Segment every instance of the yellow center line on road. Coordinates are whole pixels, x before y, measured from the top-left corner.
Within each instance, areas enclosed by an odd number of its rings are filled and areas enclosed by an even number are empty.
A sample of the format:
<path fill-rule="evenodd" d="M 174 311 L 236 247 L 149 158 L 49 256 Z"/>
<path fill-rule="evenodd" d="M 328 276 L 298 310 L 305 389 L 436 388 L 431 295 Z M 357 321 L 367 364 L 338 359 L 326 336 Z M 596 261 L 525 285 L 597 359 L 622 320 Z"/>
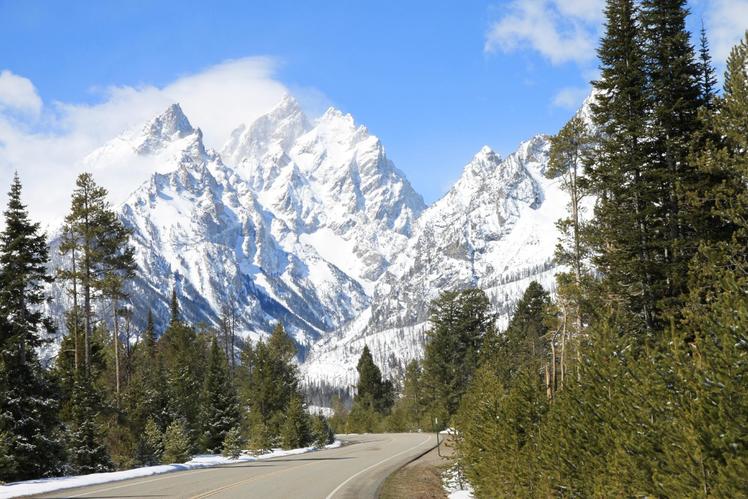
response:
<path fill-rule="evenodd" d="M 270 472 L 257 475 L 253 477 L 220 487 L 196 496 L 192 496 L 190 499 L 203 499 L 217 494 L 228 489 L 241 485 L 266 477 L 289 471 L 297 470 L 297 469 L 316 464 L 320 464 L 325 462 L 321 460 L 289 468 L 285 468 Z M 395 440 L 394 438 L 388 437 L 388 444 Z"/>
<path fill-rule="evenodd" d="M 162 480 L 175 478 L 175 474 L 167 472 L 164 476 L 147 480 L 132 482 L 128 479 L 128 483 L 103 489 L 97 489 L 94 491 L 87 492 L 76 495 L 67 496 L 73 498 L 84 497 L 90 495 L 128 487 L 137 486 Z M 203 469 L 201 470 L 183 470 L 186 471 L 192 471 L 191 475 L 212 471 L 212 469 Z"/>
<path fill-rule="evenodd" d="M 250 478 L 229 484 L 196 496 L 193 496 L 189 499 L 200 499 L 212 496 L 230 488 L 251 482 L 255 480 L 287 471 L 294 470 L 315 464 L 319 462 L 312 462 L 290 468 L 286 468 L 254 476 Z"/>

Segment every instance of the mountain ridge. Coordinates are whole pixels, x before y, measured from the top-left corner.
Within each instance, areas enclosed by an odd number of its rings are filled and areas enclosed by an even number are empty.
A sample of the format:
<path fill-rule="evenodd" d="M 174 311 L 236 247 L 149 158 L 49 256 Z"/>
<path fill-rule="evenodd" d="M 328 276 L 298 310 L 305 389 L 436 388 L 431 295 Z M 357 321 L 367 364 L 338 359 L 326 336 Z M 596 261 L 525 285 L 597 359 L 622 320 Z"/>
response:
<path fill-rule="evenodd" d="M 293 97 L 287 94 L 270 112 L 233 130 L 220 152 L 204 147 L 201 129 L 193 127 L 177 102 L 136 130 L 126 132 L 87 156 L 83 163 L 93 171 L 128 162 L 152 167 L 150 176 L 118 209 L 123 222 L 131 229 L 140 273 L 130 289 L 135 310 L 152 308 L 158 321 L 167 321 L 170 290 L 176 287 L 186 320 L 217 326 L 222 308 L 234 307 L 242 334 L 255 340 L 266 335 L 277 320 L 284 323 L 300 348 L 301 368 L 307 382 L 349 387 L 355 376 L 355 360 L 366 342 L 387 374 L 396 375 L 408 360 L 421 354 L 429 302 L 442 290 L 478 286 L 485 288 L 502 321 L 531 277 L 552 286 L 555 219 L 550 213 L 564 208 L 557 182 L 543 177 L 549 148 L 548 137 L 540 135 L 522 143 L 515 152 L 503 159 L 486 145 L 465 166 L 460 178 L 444 196 L 428 206 L 388 156 L 380 139 L 349 115 L 331 107 L 318 119 L 309 120 Z"/>

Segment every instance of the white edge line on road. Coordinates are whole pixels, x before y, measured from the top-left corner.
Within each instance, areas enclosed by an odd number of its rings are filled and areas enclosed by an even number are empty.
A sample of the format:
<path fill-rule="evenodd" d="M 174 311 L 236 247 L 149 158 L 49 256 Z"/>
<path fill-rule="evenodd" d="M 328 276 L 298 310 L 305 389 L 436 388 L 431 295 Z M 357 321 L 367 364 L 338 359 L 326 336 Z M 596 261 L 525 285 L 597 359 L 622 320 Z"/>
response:
<path fill-rule="evenodd" d="M 335 494 L 343 487 L 349 482 L 356 477 L 363 473 L 403 454 L 411 451 L 421 446 L 430 440 L 431 436 L 429 435 L 424 441 L 414 446 L 389 457 L 382 460 L 352 475 L 344 481 L 337 486 L 325 499 L 332 499 Z"/>

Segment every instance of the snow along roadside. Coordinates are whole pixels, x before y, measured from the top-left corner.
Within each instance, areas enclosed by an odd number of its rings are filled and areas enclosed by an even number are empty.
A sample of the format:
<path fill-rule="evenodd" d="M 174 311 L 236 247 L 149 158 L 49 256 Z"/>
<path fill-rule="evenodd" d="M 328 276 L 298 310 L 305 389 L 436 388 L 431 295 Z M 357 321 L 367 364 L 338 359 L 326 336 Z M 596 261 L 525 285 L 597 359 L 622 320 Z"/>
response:
<path fill-rule="evenodd" d="M 300 454 L 317 450 L 316 446 L 287 450 L 275 449 L 267 453 L 256 456 L 244 454 L 234 460 L 218 455 L 196 455 L 187 463 L 151 466 L 122 471 L 63 477 L 41 479 L 10 483 L 0 487 L 0 499 L 12 498 L 45 493 L 66 489 L 115 482 L 135 478 L 144 477 L 172 472 L 214 467 L 222 465 L 261 460 L 278 457 Z M 336 440 L 335 442 L 324 447 L 325 449 L 341 447 L 341 440 Z"/>

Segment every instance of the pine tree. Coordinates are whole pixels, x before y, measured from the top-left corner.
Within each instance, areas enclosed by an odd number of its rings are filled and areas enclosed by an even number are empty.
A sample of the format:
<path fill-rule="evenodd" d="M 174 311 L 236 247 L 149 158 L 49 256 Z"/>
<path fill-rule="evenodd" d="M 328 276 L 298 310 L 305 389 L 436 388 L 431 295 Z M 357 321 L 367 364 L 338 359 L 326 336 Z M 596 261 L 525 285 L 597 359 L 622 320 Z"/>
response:
<path fill-rule="evenodd" d="M 431 416 L 438 418 L 441 424 L 446 424 L 449 417 L 456 412 L 460 400 L 468 385 L 477 366 L 483 337 L 493 329 L 493 318 L 488 310 L 489 300 L 481 289 L 468 289 L 458 292 L 452 291 L 444 292 L 431 304 L 430 317 L 432 328 L 428 331 L 423 364 L 425 391 Z"/>
<path fill-rule="evenodd" d="M 302 398 L 298 395 L 294 395 L 289 402 L 288 408 L 286 413 L 281 435 L 282 446 L 287 449 L 291 449 L 304 447 L 310 443 L 309 417 L 304 408 Z"/>
<path fill-rule="evenodd" d="M 589 184 L 583 172 L 583 166 L 591 146 L 591 137 L 584 120 L 580 117 L 573 117 L 551 140 L 551 146 L 548 167 L 544 174 L 550 178 L 561 177 L 562 188 L 569 196 L 569 217 L 560 220 L 557 224 L 566 238 L 566 241 L 560 241 L 556 253 L 556 258 L 559 263 L 571 267 L 578 285 L 580 284 L 584 260 L 588 253 L 585 249 L 582 237 L 581 219 L 582 201 L 589 193 Z"/>
<path fill-rule="evenodd" d="M 239 422 L 239 411 L 236 391 L 229 373 L 226 360 L 214 337 L 212 341 L 208 360 L 207 371 L 203 388 L 203 447 L 210 452 L 216 453 L 220 451 L 227 434 L 231 429 L 236 428 Z"/>
<path fill-rule="evenodd" d="M 396 406 L 401 407 L 405 415 L 405 430 L 412 431 L 430 427 L 424 420 L 424 399 L 422 374 L 422 370 L 418 361 L 414 360 L 406 365 L 403 387 L 402 397 L 396 402 Z"/>
<path fill-rule="evenodd" d="M 715 70 L 713 66 L 710 52 L 708 39 L 706 30 L 702 23 L 700 34 L 699 57 L 698 65 L 699 81 L 699 86 L 702 104 L 709 110 L 713 108 L 716 95 L 717 81 Z"/>
<path fill-rule="evenodd" d="M 311 417 L 311 426 L 310 431 L 312 444 L 316 447 L 321 448 L 328 444 L 332 443 L 334 439 L 334 435 L 325 417 L 321 414 Z"/>
<path fill-rule="evenodd" d="M 104 442 L 103 436 L 105 432 L 99 420 L 100 412 L 98 408 L 102 406 L 100 398 L 87 375 L 81 374 L 76 381 L 73 393 L 72 408 L 72 429 L 68 446 L 72 471 L 76 474 L 86 474 L 110 471 L 113 467 L 109 454 Z"/>
<path fill-rule="evenodd" d="M 479 496 L 494 497 L 537 496 L 538 471 L 535 457 L 540 424 L 547 409 L 547 405 L 539 373 L 539 362 L 535 361 L 523 366 L 518 373 L 512 387 L 507 390 L 502 384 L 492 365 L 484 365 L 478 370 L 462 403 L 457 418 L 461 433 L 458 443 L 458 454 L 466 474 Z"/>
<path fill-rule="evenodd" d="M 57 414 L 58 401 L 49 374 L 42 366 L 35 350 L 45 342 L 43 334 L 52 332 L 51 322 L 43 314 L 41 307 L 45 300 L 43 285 L 52 281 L 46 270 L 48 252 L 44 235 L 40 233 L 40 225 L 30 221 L 26 209 L 21 200 L 21 184 L 17 174 L 10 189 L 8 206 L 4 214 L 4 228 L 0 236 L 0 433 L 5 435 L 8 458 L 14 465 L 5 467 L 7 471 L 0 475 L 0 480 L 15 480 L 54 475 L 60 472 L 60 461 L 63 448 L 60 438 L 60 426 Z"/>
<path fill-rule="evenodd" d="M 261 453 L 271 449 L 276 441 L 276 436 L 272 433 L 270 428 L 267 423 L 263 420 L 259 414 L 255 413 L 250 413 L 249 418 L 249 429 L 250 433 L 248 445 L 250 449 L 257 453 Z"/>
<path fill-rule="evenodd" d="M 170 306 L 170 315 L 172 324 L 180 321 L 180 311 L 177 294 L 176 287 L 173 287 L 172 290 Z"/>
<path fill-rule="evenodd" d="M 71 256 L 71 266 L 59 269 L 59 277 L 73 283 L 73 299 L 77 305 L 78 285 L 83 295 L 83 304 L 82 309 L 84 325 L 83 341 L 84 345 L 84 364 L 86 371 L 90 370 L 90 339 L 92 334 L 94 321 L 94 300 L 106 298 L 112 303 L 114 334 L 118 334 L 118 323 L 116 319 L 117 303 L 124 296 L 123 285 L 135 273 L 134 250 L 128 244 L 130 231 L 122 225 L 106 199 L 107 191 L 95 183 L 91 174 L 85 173 L 78 176 L 72 199 L 70 212 L 65 219 L 60 247 L 61 254 Z M 114 354 L 117 386 L 119 382 L 119 339 L 112 342 L 116 350 Z"/>
<path fill-rule="evenodd" d="M 143 344 L 145 349 L 149 356 L 153 356 L 155 353 L 155 348 L 157 339 L 156 336 L 153 316 L 152 309 L 149 308 L 147 318 L 146 327 L 143 332 L 142 337 Z"/>
<path fill-rule="evenodd" d="M 743 495 L 748 486 L 748 392 L 745 388 L 748 377 L 748 335 L 748 258 L 745 249 L 748 244 L 748 88 L 748 33 L 745 39 L 733 49 L 728 59 L 723 96 L 714 102 L 718 110 L 714 119 L 715 134 L 723 139 L 718 144 L 710 143 L 699 156 L 700 166 L 709 171 L 722 171 L 726 181 L 716 186 L 711 194 L 713 201 L 713 215 L 734 229 L 730 240 L 705 242 L 691 265 L 691 291 L 685 311 L 681 337 L 676 336 L 672 344 L 676 350 L 687 342 L 687 350 L 677 352 L 680 363 L 675 366 L 683 387 L 678 393 L 681 411 L 672 428 L 677 445 L 666 448 L 665 466 L 661 478 L 673 495 L 694 494 L 713 497 L 735 497 Z"/>
<path fill-rule="evenodd" d="M 187 426 L 183 420 L 174 420 L 168 427 L 165 432 L 163 441 L 164 449 L 162 462 L 169 464 L 176 463 L 182 463 L 188 461 L 191 457 L 191 449 L 192 447 Z"/>
<path fill-rule="evenodd" d="M 494 358 L 490 362 L 495 364 L 498 370 L 501 381 L 505 386 L 509 386 L 519 370 L 530 363 L 545 359 L 548 349 L 545 338 L 548 332 L 548 327 L 546 323 L 546 312 L 550 302 L 550 294 L 538 283 L 534 280 L 528 286 L 519 302 L 505 332 L 499 341 L 496 350 L 486 352 Z"/>
<path fill-rule="evenodd" d="M 592 83 L 596 90 L 596 98 L 591 107 L 598 133 L 589 173 L 592 190 L 598 197 L 590 230 L 590 241 L 594 256 L 593 263 L 603 280 L 604 291 L 618 301 L 626 303 L 632 319 L 651 335 L 657 325 L 658 298 L 653 287 L 661 271 L 654 244 L 651 225 L 656 213 L 654 202 L 658 198 L 660 183 L 648 174 L 646 152 L 642 147 L 647 131 L 647 79 L 642 48 L 643 42 L 637 23 L 637 11 L 633 0 L 608 0 L 606 4 L 606 29 L 598 51 L 602 78 Z"/>
<path fill-rule="evenodd" d="M 341 432 L 345 430 L 347 423 L 349 412 L 343 403 L 340 396 L 336 394 L 333 396 L 331 404 L 333 414 L 329 422 L 333 432 Z"/>
<path fill-rule="evenodd" d="M 261 423 L 268 427 L 262 430 L 261 434 L 266 430 L 273 436 L 280 435 L 285 413 L 292 398 L 299 393 L 298 371 L 294 361 L 296 350 L 292 340 L 287 335 L 282 325 L 278 322 L 267 342 L 258 342 L 251 351 L 249 366 L 250 370 L 246 390 L 247 403 L 253 416 L 253 424 Z"/>
<path fill-rule="evenodd" d="M 357 365 L 358 379 L 354 404 L 359 403 L 370 407 L 380 414 L 385 414 L 391 407 L 393 403 L 393 392 L 391 383 L 382 379 L 382 375 L 380 370 L 374 362 L 369 349 L 365 346 L 360 357 Z"/>
<path fill-rule="evenodd" d="M 151 466 L 160 464 L 164 450 L 163 440 L 164 436 L 154 418 L 148 418 L 139 440 L 137 455 L 137 462 L 145 466 Z"/>
<path fill-rule="evenodd" d="M 658 236 L 651 239 L 659 263 L 660 275 L 651 283 L 661 325 L 665 315 L 676 315 L 687 289 L 687 277 L 688 264 L 697 249 L 699 238 L 688 221 L 692 216 L 685 196 L 699 184 L 700 176 L 689 158 L 692 136 L 702 128 L 698 113 L 702 102 L 699 84 L 699 69 L 686 27 L 687 8 L 685 0 L 643 0 L 640 18 L 643 35 L 646 70 L 648 78 L 647 93 L 649 105 L 649 121 L 646 134 L 647 170 L 653 181 L 660 185 L 659 191 L 649 203 L 653 210 L 650 230 Z"/>
<path fill-rule="evenodd" d="M 16 476 L 17 468 L 16 462 L 11 453 L 10 442 L 10 437 L 5 432 L 0 432 L 0 485 L 4 484 L 4 477 Z"/>
<path fill-rule="evenodd" d="M 238 459 L 242 453 L 244 442 L 239 427 L 234 427 L 227 432 L 222 445 L 222 455 L 231 459 Z"/>
<path fill-rule="evenodd" d="M 190 442 L 196 444 L 201 431 L 200 399 L 199 395 L 202 389 L 201 376 L 203 362 L 205 357 L 195 331 L 192 327 L 180 321 L 172 321 L 159 342 L 159 354 L 166 382 L 166 391 L 168 420 L 173 421 L 177 420 L 182 421 L 185 426 Z"/>

